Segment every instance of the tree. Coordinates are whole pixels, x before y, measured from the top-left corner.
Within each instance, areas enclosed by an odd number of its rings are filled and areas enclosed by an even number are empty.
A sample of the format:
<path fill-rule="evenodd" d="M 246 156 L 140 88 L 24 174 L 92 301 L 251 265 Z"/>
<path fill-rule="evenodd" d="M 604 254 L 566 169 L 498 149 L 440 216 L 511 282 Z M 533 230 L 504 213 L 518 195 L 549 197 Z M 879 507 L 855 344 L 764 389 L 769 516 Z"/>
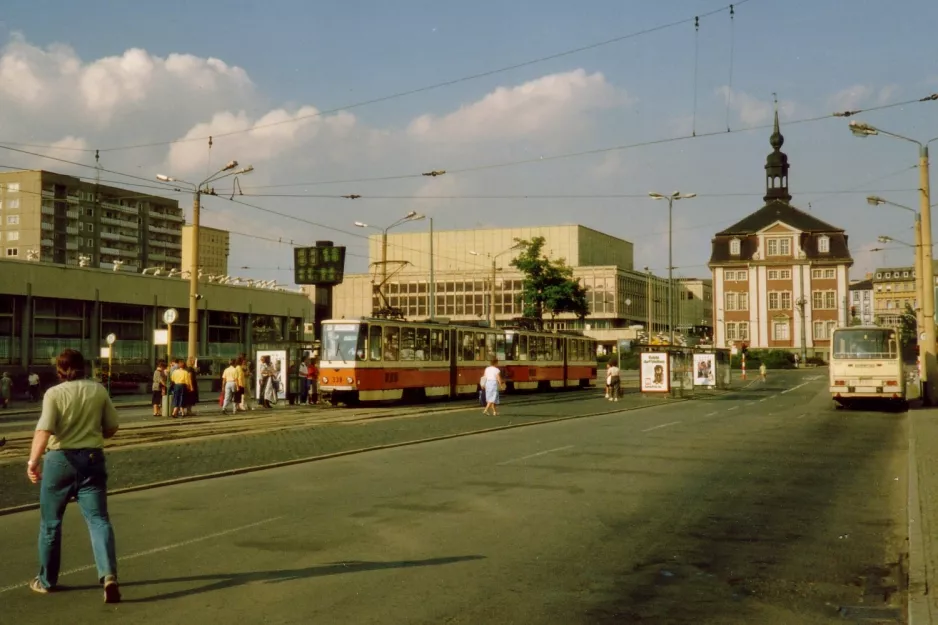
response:
<path fill-rule="evenodd" d="M 523 287 L 523 316 L 535 322 L 538 327 L 542 327 L 544 314 L 548 313 L 552 316 L 562 313 L 572 313 L 582 320 L 590 313 L 586 293 L 586 289 L 573 275 L 573 269 L 567 265 L 564 259 L 550 260 L 543 252 L 545 237 L 535 237 L 530 240 L 515 239 L 521 251 L 510 264 L 524 274 Z"/>
<path fill-rule="evenodd" d="M 916 314 L 913 308 L 907 303 L 900 318 L 900 322 L 898 328 L 900 335 L 901 344 L 906 345 L 917 344 L 918 339 L 917 320 Z"/>

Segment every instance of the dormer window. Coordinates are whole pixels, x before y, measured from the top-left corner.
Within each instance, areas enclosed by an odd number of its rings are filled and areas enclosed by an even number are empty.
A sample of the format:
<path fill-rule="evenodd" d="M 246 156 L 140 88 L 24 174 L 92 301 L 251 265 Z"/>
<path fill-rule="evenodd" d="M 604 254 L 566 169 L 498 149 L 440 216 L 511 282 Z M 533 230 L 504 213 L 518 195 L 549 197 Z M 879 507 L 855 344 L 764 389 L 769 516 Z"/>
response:
<path fill-rule="evenodd" d="M 818 238 L 818 253 L 830 253 L 830 240 L 828 236 L 823 235 Z"/>
<path fill-rule="evenodd" d="M 741 251 L 741 241 L 737 238 L 735 238 L 730 241 L 730 254 L 736 256 L 740 255 Z"/>

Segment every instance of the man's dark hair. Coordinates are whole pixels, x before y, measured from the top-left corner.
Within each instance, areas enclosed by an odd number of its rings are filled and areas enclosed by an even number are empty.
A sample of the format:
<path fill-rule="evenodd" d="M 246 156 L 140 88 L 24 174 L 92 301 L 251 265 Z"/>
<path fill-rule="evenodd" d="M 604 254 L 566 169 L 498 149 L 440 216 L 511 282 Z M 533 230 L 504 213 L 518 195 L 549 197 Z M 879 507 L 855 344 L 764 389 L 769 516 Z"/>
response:
<path fill-rule="evenodd" d="M 68 381 L 84 379 L 85 375 L 85 361 L 82 355 L 79 351 L 70 348 L 62 351 L 57 359 L 56 366 L 58 376 L 64 381 Z"/>

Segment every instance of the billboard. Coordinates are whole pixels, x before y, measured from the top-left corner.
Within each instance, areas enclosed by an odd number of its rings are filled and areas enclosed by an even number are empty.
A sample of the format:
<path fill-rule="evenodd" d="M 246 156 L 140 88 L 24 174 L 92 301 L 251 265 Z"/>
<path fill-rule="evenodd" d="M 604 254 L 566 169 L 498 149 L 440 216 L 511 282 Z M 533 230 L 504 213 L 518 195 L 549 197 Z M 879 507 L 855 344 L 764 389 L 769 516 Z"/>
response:
<path fill-rule="evenodd" d="M 343 282 L 346 250 L 345 246 L 315 246 L 313 247 L 299 247 L 294 249 L 294 262 L 295 284 L 302 285 L 329 286 L 339 284 Z"/>
<path fill-rule="evenodd" d="M 693 377 L 695 386 L 705 386 L 712 387 L 716 386 L 716 366 L 714 360 L 714 354 L 693 354 Z"/>
<path fill-rule="evenodd" d="M 265 398 L 274 403 L 287 398 L 288 367 L 287 354 L 286 350 L 258 350 L 256 354 L 257 360 L 255 364 L 256 396 L 259 403 Z M 270 356 L 270 376 L 265 377 L 260 374 L 266 366 L 263 361 L 265 356 Z"/>
<path fill-rule="evenodd" d="M 642 353 L 640 373 L 641 379 L 641 392 L 670 392 L 670 384 L 669 358 L 667 353 Z"/>

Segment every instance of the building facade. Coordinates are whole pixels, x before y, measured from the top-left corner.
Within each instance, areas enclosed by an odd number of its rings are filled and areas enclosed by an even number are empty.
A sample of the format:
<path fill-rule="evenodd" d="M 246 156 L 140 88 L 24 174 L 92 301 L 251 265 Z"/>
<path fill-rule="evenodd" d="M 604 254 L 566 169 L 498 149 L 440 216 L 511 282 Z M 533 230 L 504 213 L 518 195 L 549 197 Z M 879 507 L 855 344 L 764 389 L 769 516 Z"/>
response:
<path fill-rule="evenodd" d="M 570 314 L 545 318 L 545 326 L 552 329 L 580 330 L 605 345 L 612 345 L 620 338 L 635 338 L 627 331 L 634 326 L 651 327 L 654 334 L 667 331 L 667 280 L 647 272 L 633 270 L 633 247 L 630 242 L 578 225 L 561 226 L 433 232 L 433 273 L 435 286 L 435 317 L 466 323 L 486 323 L 490 313 L 490 304 L 494 296 L 496 324 L 508 324 L 522 316 L 523 275 L 509 264 L 516 254 L 512 249 L 516 239 L 530 239 L 537 236 L 545 237 L 544 253 L 552 259 L 563 258 L 573 268 L 574 276 L 586 287 L 590 313 L 583 321 Z M 388 281 L 384 289 L 390 307 L 400 309 L 407 320 L 426 319 L 430 316 L 430 289 L 431 261 L 429 232 L 388 235 Z M 380 280 L 381 235 L 370 238 L 372 274 L 347 274 L 343 283 L 335 288 L 333 294 L 333 317 L 350 318 L 370 315 L 381 303 L 375 289 Z M 712 303 L 710 280 L 676 280 L 673 286 L 674 320 L 676 329 L 709 327 Z M 492 289 L 493 261 L 495 281 Z"/>
<path fill-rule="evenodd" d="M 199 225 L 199 266 L 205 275 L 228 276 L 228 261 L 230 252 L 229 231 Z M 182 258 L 181 263 L 184 270 L 188 270 L 191 266 L 192 225 L 185 225 L 182 229 Z"/>
<path fill-rule="evenodd" d="M 177 200 L 99 184 L 74 177 L 41 170 L 0 172 L 0 254 L 3 259 L 33 259 L 42 262 L 113 269 L 116 265 L 121 271 L 138 272 L 149 265 L 180 269 L 182 260 L 182 226 L 185 218 Z"/>
<path fill-rule="evenodd" d="M 856 324 L 871 325 L 875 323 L 874 308 L 874 287 L 872 279 L 867 279 L 853 283 L 849 286 L 850 298 L 850 322 Z"/>
<path fill-rule="evenodd" d="M 848 272 L 853 262 L 844 230 L 826 223 L 792 205 L 788 188 L 789 158 L 780 150 L 784 142 L 776 113 L 770 143 L 773 149 L 766 161 L 766 191 L 765 206 L 714 236 L 709 266 L 712 270 L 715 305 L 714 326 L 717 346 L 747 344 L 753 348 L 781 349 L 826 357 L 829 350 L 831 332 L 836 326 L 847 324 Z"/>
<path fill-rule="evenodd" d="M 47 366 L 62 349 L 74 347 L 89 357 L 97 357 L 107 335 L 113 333 L 117 337 L 113 354 L 115 364 L 150 371 L 157 356 L 165 356 L 165 347 L 154 346 L 154 330 L 166 328 L 161 319 L 166 308 L 176 308 L 179 316 L 173 327 L 172 355 L 187 354 L 187 338 L 189 280 L 183 279 L 15 260 L 1 260 L 0 265 L 0 369 L 20 372 L 33 366 Z M 256 344 L 307 340 L 306 324 L 312 320 L 312 306 L 305 294 L 239 286 L 212 284 L 204 280 L 200 287 L 199 358 L 221 361 L 252 350 Z"/>

